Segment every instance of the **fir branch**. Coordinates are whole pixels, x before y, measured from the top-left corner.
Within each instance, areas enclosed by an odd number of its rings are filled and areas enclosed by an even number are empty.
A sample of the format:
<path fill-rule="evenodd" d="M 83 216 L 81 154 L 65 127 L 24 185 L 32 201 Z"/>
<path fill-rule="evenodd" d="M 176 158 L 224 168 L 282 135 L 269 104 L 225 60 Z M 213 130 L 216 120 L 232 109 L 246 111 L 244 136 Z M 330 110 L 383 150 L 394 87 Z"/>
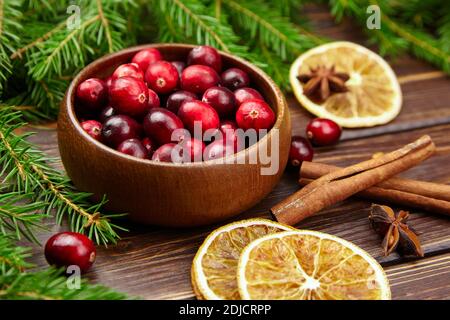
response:
<path fill-rule="evenodd" d="M 33 193 L 33 198 L 36 203 L 40 201 L 45 204 L 45 212 L 49 215 L 55 210 L 56 220 L 60 224 L 63 217 L 67 216 L 71 230 L 86 234 L 100 244 L 115 243 L 119 237 L 115 230 L 126 230 L 109 221 L 110 219 L 122 215 L 103 215 L 99 212 L 105 203 L 105 199 L 94 205 L 89 203 L 90 194 L 76 191 L 67 178 L 48 165 L 49 159 L 25 140 L 30 134 L 17 135 L 12 132 L 22 127 L 23 123 L 18 122 L 21 116 L 19 112 L 12 112 L 5 108 L 0 114 L 0 139 L 2 143 L 0 147 L 0 166 L 2 170 L 2 184 L 7 183 L 12 185 L 14 191 L 24 194 Z"/>
<path fill-rule="evenodd" d="M 0 235 L 0 276 L 19 272 L 24 272 L 25 269 L 33 266 L 25 261 L 30 257 L 30 249 L 19 246 L 14 246 L 10 237 Z"/>

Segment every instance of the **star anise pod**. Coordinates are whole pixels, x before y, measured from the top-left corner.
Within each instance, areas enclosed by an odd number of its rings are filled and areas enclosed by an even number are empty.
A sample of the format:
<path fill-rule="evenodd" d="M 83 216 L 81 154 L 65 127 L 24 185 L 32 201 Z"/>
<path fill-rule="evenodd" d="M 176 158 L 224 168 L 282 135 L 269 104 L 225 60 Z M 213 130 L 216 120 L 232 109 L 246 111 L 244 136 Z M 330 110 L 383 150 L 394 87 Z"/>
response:
<path fill-rule="evenodd" d="M 336 93 L 348 91 L 345 82 L 349 79 L 349 75 L 345 73 L 336 72 L 334 64 L 328 68 L 325 66 L 318 66 L 315 68 L 310 68 L 310 74 L 301 74 L 296 77 L 302 83 L 304 83 L 303 90 L 305 95 L 314 100 L 321 102 L 325 101 L 331 94 Z"/>
<path fill-rule="evenodd" d="M 404 255 L 409 255 L 423 257 L 424 255 L 419 239 L 415 232 L 407 223 L 409 212 L 401 210 L 397 214 L 390 208 L 391 207 L 373 204 L 369 218 L 375 231 L 384 237 L 382 244 L 385 256 L 387 256 L 395 250 Z"/>

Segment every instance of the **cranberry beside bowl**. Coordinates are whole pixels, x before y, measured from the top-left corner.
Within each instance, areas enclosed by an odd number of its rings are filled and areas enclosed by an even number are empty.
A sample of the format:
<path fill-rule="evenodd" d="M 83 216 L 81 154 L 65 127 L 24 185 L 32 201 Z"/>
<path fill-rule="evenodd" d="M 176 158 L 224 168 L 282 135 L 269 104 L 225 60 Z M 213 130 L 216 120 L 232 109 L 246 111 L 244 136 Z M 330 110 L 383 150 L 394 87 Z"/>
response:
<path fill-rule="evenodd" d="M 134 149 L 127 145 L 126 152 L 119 152 L 126 147 L 121 145 L 118 150 L 98 139 L 94 139 L 81 125 L 82 120 L 91 120 L 77 111 L 76 97 L 79 84 L 90 78 L 107 79 L 119 65 L 130 63 L 135 54 L 144 49 L 149 50 L 158 49 L 165 61 L 185 61 L 194 46 L 185 44 L 153 44 L 129 48 L 98 59 L 86 67 L 74 78 L 67 91 L 61 107 L 58 123 L 58 141 L 61 157 L 67 173 L 77 188 L 93 194 L 94 200 L 100 200 L 104 194 L 109 199 L 106 209 L 115 212 L 127 212 L 131 220 L 145 224 L 176 227 L 190 227 L 210 224 L 225 220 L 246 210 L 258 203 L 270 192 L 279 180 L 287 163 L 291 137 L 291 126 L 288 108 L 284 97 L 279 89 L 265 73 L 250 63 L 234 56 L 219 51 L 223 70 L 237 68 L 244 71 L 249 77 L 251 85 L 261 93 L 265 101 L 275 114 L 274 123 L 271 130 L 255 144 L 234 154 L 227 153 L 225 164 L 222 158 L 205 161 L 178 163 L 151 160 L 149 156 L 153 151 L 145 152 L 148 148 L 141 150 L 144 158 L 133 156 Z M 279 140 L 279 165 L 274 174 L 261 175 L 261 169 L 270 166 L 260 161 L 259 154 L 270 154 L 271 142 Z M 104 112 L 99 110 L 100 117 Z M 257 159 L 256 163 L 249 159 Z M 140 114 L 135 116 L 139 120 Z M 161 103 L 161 108 L 166 106 Z"/>

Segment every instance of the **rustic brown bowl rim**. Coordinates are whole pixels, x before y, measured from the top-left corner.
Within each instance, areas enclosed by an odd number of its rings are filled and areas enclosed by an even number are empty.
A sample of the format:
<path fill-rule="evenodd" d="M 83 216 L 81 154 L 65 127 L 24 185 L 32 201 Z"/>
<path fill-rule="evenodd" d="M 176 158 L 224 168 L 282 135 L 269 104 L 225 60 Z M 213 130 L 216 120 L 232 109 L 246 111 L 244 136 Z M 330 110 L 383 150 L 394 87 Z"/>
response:
<path fill-rule="evenodd" d="M 237 56 L 218 50 L 221 55 L 227 57 L 228 59 L 238 61 L 263 78 L 268 84 L 270 88 L 275 94 L 275 100 L 278 106 L 276 122 L 266 135 L 253 145 L 234 154 L 224 157 L 216 159 L 198 162 L 178 163 L 174 163 L 155 161 L 148 159 L 142 159 L 122 153 L 94 139 L 84 131 L 76 116 L 72 102 L 76 91 L 76 85 L 85 73 L 108 60 L 121 56 L 124 54 L 133 52 L 148 48 L 159 48 L 163 47 L 170 48 L 176 47 L 185 48 L 193 48 L 198 45 L 179 43 L 154 43 L 130 47 L 117 52 L 105 55 L 95 60 L 83 68 L 72 80 L 65 94 L 65 107 L 67 112 L 68 118 L 75 128 L 77 133 L 104 151 L 113 155 L 126 159 L 140 163 L 158 166 L 173 167 L 199 167 L 207 165 L 220 165 L 230 163 L 234 163 L 237 157 L 242 155 L 247 152 L 249 153 L 258 147 L 263 142 L 273 135 L 273 129 L 280 129 L 287 106 L 286 107 L 285 99 L 280 89 L 270 77 L 265 72 L 255 65 Z M 230 159 L 234 157 L 232 161 Z"/>

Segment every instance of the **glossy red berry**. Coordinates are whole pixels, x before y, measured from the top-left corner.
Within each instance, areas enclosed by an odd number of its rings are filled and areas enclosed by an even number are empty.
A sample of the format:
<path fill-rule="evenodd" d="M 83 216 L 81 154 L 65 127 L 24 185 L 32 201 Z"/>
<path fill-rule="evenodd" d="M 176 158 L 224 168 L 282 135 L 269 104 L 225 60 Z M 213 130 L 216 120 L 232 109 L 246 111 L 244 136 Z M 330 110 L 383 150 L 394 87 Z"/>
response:
<path fill-rule="evenodd" d="M 129 139 L 125 140 L 118 145 L 117 150 L 118 151 L 122 153 L 126 154 L 142 159 L 146 159 L 147 157 L 148 152 L 147 151 L 139 139 L 133 138 L 135 139 Z"/>
<path fill-rule="evenodd" d="M 152 157 L 153 162 L 154 161 L 167 162 L 181 162 L 181 158 L 179 154 L 179 149 L 174 149 L 180 146 L 174 143 L 168 143 L 161 146 L 156 150 L 155 151 Z M 174 155 L 174 159 L 172 159 L 172 154 Z"/>
<path fill-rule="evenodd" d="M 177 113 L 179 109 L 179 108 L 184 101 L 192 101 L 197 100 L 197 96 L 193 93 L 187 91 L 181 90 L 173 93 L 167 98 L 166 103 L 166 108 L 175 113 Z"/>
<path fill-rule="evenodd" d="M 212 87 L 207 89 L 203 95 L 202 101 L 207 103 L 211 106 L 216 110 L 220 117 L 225 117 L 229 116 L 233 114 L 236 108 L 236 103 L 234 95 L 230 90 L 224 87 Z"/>
<path fill-rule="evenodd" d="M 192 92 L 196 94 L 203 94 L 208 88 L 219 85 L 220 79 L 216 71 L 208 66 L 200 65 L 192 65 L 183 70 L 181 78 L 181 85 L 182 89 L 188 91 Z"/>
<path fill-rule="evenodd" d="M 132 77 L 142 81 L 144 80 L 144 73 L 139 67 L 136 63 L 129 63 L 127 64 L 123 64 L 116 68 L 111 77 L 112 81 L 113 80 L 123 77 Z"/>
<path fill-rule="evenodd" d="M 180 78 L 182 73 L 182 72 L 186 67 L 186 63 L 182 61 L 171 61 L 171 64 L 177 69 L 179 76 Z"/>
<path fill-rule="evenodd" d="M 309 122 L 306 128 L 306 134 L 308 138 L 314 145 L 321 146 L 325 146 L 334 144 L 338 142 L 342 131 L 339 125 L 333 121 L 329 119 L 319 118 L 315 118 Z"/>
<path fill-rule="evenodd" d="M 180 151 L 181 158 L 183 163 L 196 162 L 201 162 L 203 158 L 203 153 L 205 148 L 205 144 L 200 140 L 193 138 L 189 138 L 191 139 L 185 139 L 180 142 L 179 145 L 182 149 Z"/>
<path fill-rule="evenodd" d="M 294 167 L 300 166 L 303 161 L 312 161 L 314 154 L 313 148 L 310 143 L 306 138 L 299 136 L 293 136 L 291 142 L 290 150 L 289 155 L 289 163 Z"/>
<path fill-rule="evenodd" d="M 156 149 L 156 144 L 148 137 L 146 137 L 141 140 L 141 142 L 142 144 L 147 151 L 147 158 L 150 159 L 151 159 L 153 154 Z"/>
<path fill-rule="evenodd" d="M 179 80 L 179 75 L 177 70 L 174 65 L 169 62 L 165 61 L 156 61 L 149 66 L 145 74 L 145 79 L 148 86 L 158 94 L 166 94 L 171 92 L 177 88 Z"/>
<path fill-rule="evenodd" d="M 144 118 L 143 125 L 144 130 L 147 136 L 151 138 L 155 142 L 160 145 L 166 144 L 172 142 L 178 142 L 181 137 L 184 133 L 183 129 L 184 127 L 182 122 L 179 117 L 170 111 L 166 109 L 162 108 L 152 108 L 149 112 Z"/>
<path fill-rule="evenodd" d="M 108 106 L 104 108 L 103 108 L 99 115 L 99 119 L 101 122 L 105 122 L 108 118 L 116 114 L 116 113 L 113 107 L 109 106 Z"/>
<path fill-rule="evenodd" d="M 101 139 L 102 124 L 99 122 L 95 120 L 89 120 L 81 122 L 81 127 L 93 138 L 98 141 L 102 140 Z"/>
<path fill-rule="evenodd" d="M 260 130 L 261 129 L 270 129 L 273 125 L 275 121 L 275 115 L 273 111 L 264 101 L 260 100 L 248 100 L 240 105 L 236 114 L 236 121 L 239 127 L 245 130 L 250 129 Z"/>
<path fill-rule="evenodd" d="M 204 152 L 204 160 L 212 160 L 220 158 L 234 154 L 236 151 L 236 144 L 228 140 L 224 139 L 222 140 L 217 140 L 213 142 L 207 146 Z"/>
<path fill-rule="evenodd" d="M 136 55 L 132 58 L 132 62 L 137 64 L 144 73 L 147 69 L 150 64 L 157 61 L 162 60 L 162 56 L 159 50 L 152 48 L 147 48 L 149 49 L 144 49 L 135 54 Z"/>
<path fill-rule="evenodd" d="M 104 81 L 100 79 L 96 78 L 91 78 L 86 80 L 79 84 L 77 88 L 76 95 L 77 101 L 85 111 L 97 111 L 102 109 L 106 104 L 108 100 L 108 94 L 107 87 Z"/>
<path fill-rule="evenodd" d="M 263 96 L 256 90 L 252 88 L 244 87 L 245 88 L 241 88 L 234 91 L 234 95 L 236 100 L 237 105 L 240 106 L 244 101 L 255 99 L 264 100 Z"/>
<path fill-rule="evenodd" d="M 149 99 L 149 92 L 144 82 L 132 77 L 122 77 L 112 81 L 111 86 L 109 91 L 111 104 L 119 114 L 124 114 L 137 117 L 144 115 L 148 111 L 149 107 L 148 103 Z"/>
<path fill-rule="evenodd" d="M 149 101 L 148 106 L 149 104 L 149 109 L 155 108 L 159 108 L 160 106 L 160 99 L 157 93 L 151 89 L 148 89 L 149 97 Z"/>
<path fill-rule="evenodd" d="M 245 87 L 248 87 L 250 83 L 250 79 L 247 73 L 240 69 L 236 68 L 232 68 L 225 70 L 221 75 L 221 84 L 231 90 L 234 90 Z"/>
<path fill-rule="evenodd" d="M 142 132 L 142 127 L 137 121 L 130 117 L 125 115 L 115 115 L 110 117 L 104 122 L 102 132 L 102 138 L 104 142 L 108 145 L 113 147 L 117 147 L 122 141 L 129 139 L 135 138 L 139 138 Z"/>
<path fill-rule="evenodd" d="M 107 88 L 107 93 L 109 93 L 109 89 L 111 85 L 113 78 L 112 80 L 112 76 L 107 76 L 109 77 L 105 78 L 104 82 Z"/>
<path fill-rule="evenodd" d="M 204 65 L 213 68 L 216 72 L 220 72 L 222 68 L 222 60 L 220 55 L 216 49 L 212 47 L 208 46 L 199 46 L 192 49 L 189 54 L 187 60 L 188 65 Z"/>
<path fill-rule="evenodd" d="M 178 111 L 178 115 L 181 120 L 184 124 L 187 129 L 193 134 L 197 133 L 194 129 L 195 125 L 200 129 L 201 124 L 201 133 L 203 134 L 206 130 L 211 129 L 215 129 L 219 128 L 220 121 L 219 116 L 214 108 L 213 108 L 208 104 L 204 102 L 196 100 L 197 101 L 185 101 L 180 107 Z"/>
<path fill-rule="evenodd" d="M 47 261 L 50 265 L 54 265 L 58 267 L 68 267 L 76 264 L 80 269 L 83 272 L 87 271 L 95 261 L 96 255 L 95 247 L 91 240 L 82 234 L 73 232 L 62 232 L 57 234 L 56 234 L 49 238 L 45 246 L 45 256 Z"/>

